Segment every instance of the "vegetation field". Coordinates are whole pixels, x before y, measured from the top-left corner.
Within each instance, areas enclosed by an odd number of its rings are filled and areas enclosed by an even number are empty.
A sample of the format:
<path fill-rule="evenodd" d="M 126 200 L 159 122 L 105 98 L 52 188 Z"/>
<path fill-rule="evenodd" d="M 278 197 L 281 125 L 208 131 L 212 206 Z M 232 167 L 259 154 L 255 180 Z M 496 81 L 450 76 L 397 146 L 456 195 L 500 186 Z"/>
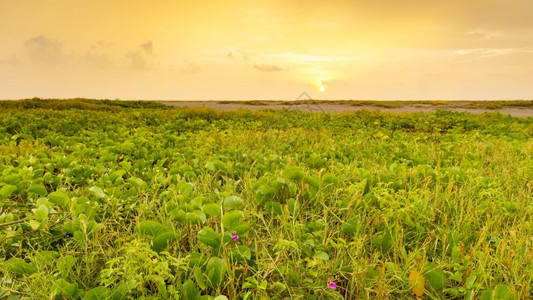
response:
<path fill-rule="evenodd" d="M 497 113 L 476 115 L 444 111 L 404 114 L 364 111 L 342 114 L 307 113 L 296 111 L 218 111 L 206 109 L 174 108 L 136 102 L 94 101 L 49 102 L 38 100 L 0 105 L 0 299 L 432 299 L 531 299 L 533 278 L 533 118 L 515 118 Z"/>

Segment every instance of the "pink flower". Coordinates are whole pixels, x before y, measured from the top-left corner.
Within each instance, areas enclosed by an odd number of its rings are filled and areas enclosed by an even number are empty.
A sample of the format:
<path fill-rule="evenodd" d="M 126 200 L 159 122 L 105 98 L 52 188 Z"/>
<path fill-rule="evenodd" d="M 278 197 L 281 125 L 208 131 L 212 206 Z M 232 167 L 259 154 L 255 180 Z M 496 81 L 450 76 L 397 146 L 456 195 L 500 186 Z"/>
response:
<path fill-rule="evenodd" d="M 334 282 L 329 282 L 328 287 L 331 289 L 335 290 L 337 288 L 337 284 Z"/>
<path fill-rule="evenodd" d="M 231 238 L 233 242 L 237 241 L 239 237 L 235 232 L 233 232 L 231 233 L 232 237 Z"/>

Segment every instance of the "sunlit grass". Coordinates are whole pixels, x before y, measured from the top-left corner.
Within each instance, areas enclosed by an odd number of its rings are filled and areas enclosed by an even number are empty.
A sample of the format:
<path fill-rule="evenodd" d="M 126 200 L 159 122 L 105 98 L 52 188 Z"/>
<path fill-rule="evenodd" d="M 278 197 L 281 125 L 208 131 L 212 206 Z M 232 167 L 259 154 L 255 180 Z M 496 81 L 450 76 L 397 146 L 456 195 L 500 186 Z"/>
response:
<path fill-rule="evenodd" d="M 440 111 L 436 113 L 393 114 L 368 111 L 339 114 L 316 114 L 293 111 L 224 112 L 201 108 L 143 108 L 142 104 L 118 106 L 111 102 L 103 104 L 81 101 L 83 106 L 52 103 L 66 110 L 8 108 L 0 110 L 0 297 L 40 298 L 127 297 L 198 299 L 196 295 L 215 297 L 223 294 L 230 299 L 329 299 L 414 299 L 417 292 L 409 278 L 423 279 L 423 299 L 478 299 L 496 289 L 511 299 L 527 299 L 531 294 L 532 254 L 533 125 L 530 118 L 514 118 L 495 113 L 478 115 Z"/>

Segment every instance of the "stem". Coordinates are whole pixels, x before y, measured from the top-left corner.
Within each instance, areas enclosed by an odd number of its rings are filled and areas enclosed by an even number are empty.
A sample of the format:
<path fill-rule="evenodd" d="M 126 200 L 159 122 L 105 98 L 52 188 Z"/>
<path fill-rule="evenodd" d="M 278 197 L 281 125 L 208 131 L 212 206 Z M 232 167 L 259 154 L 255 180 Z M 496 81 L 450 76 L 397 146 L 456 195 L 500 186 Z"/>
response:
<path fill-rule="evenodd" d="M 16 224 L 21 223 L 26 221 L 26 218 L 22 219 L 15 221 L 5 223 L 1 224 L 0 223 L 0 228 L 3 227 L 4 227 Z"/>

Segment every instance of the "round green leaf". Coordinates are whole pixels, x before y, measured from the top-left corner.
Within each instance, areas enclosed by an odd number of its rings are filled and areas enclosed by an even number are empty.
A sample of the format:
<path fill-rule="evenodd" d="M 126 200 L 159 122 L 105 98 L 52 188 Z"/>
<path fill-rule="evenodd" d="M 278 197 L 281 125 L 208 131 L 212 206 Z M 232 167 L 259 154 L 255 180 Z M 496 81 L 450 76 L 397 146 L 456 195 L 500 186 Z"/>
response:
<path fill-rule="evenodd" d="M 231 196 L 224 199 L 223 206 L 225 209 L 232 209 L 236 208 L 244 203 L 244 202 L 240 197 L 236 196 Z"/>
<path fill-rule="evenodd" d="M 101 188 L 97 186 L 92 186 L 94 187 L 89 188 L 90 193 L 96 197 L 100 198 L 104 198 L 105 197 L 105 193 L 104 192 Z"/>
<path fill-rule="evenodd" d="M 145 221 L 143 221 L 139 223 L 136 228 L 136 231 L 140 233 L 152 236 L 156 236 L 161 233 L 167 231 L 168 231 L 168 229 L 159 223 L 155 221 L 149 220 Z"/>
<path fill-rule="evenodd" d="M 285 171 L 285 176 L 290 179 L 293 180 L 298 181 L 302 179 L 305 175 L 305 174 L 300 168 L 296 167 L 290 167 L 292 168 L 287 168 Z"/>
<path fill-rule="evenodd" d="M 223 261 L 220 258 L 216 257 L 211 257 L 208 261 L 206 269 L 207 273 L 207 276 L 209 280 L 211 287 L 215 288 L 220 285 L 224 282 L 224 275 L 226 271 Z"/>
<path fill-rule="evenodd" d="M 8 199 L 16 190 L 17 192 L 17 186 L 8 184 L 9 185 L 4 185 L 0 190 L 0 198 L 4 199 Z"/>
<path fill-rule="evenodd" d="M 48 193 L 45 186 L 42 184 L 35 184 L 29 187 L 28 192 L 37 194 L 41 196 L 46 196 Z"/>
<path fill-rule="evenodd" d="M 183 294 L 183 298 L 187 300 L 198 300 L 200 297 L 200 292 L 198 288 L 194 283 L 193 281 L 189 279 L 183 285 L 183 291 L 182 289 Z"/>
<path fill-rule="evenodd" d="M 219 205 L 217 204 L 211 203 L 213 204 L 207 204 L 202 207 L 202 211 L 207 215 L 212 216 L 220 216 L 221 212 L 221 209 Z"/>
<path fill-rule="evenodd" d="M 83 300 L 103 300 L 108 299 L 108 291 L 106 287 L 100 286 L 101 287 L 97 287 L 90 290 L 84 295 Z"/>
<path fill-rule="evenodd" d="M 232 227 L 238 224 L 238 223 L 244 216 L 243 212 L 239 210 L 235 210 L 237 211 L 231 211 L 225 214 L 222 219 L 222 223 L 226 229 L 231 230 Z"/>
<path fill-rule="evenodd" d="M 169 243 L 178 239 L 178 236 L 173 232 L 163 232 L 155 237 L 152 241 L 152 250 L 153 250 L 159 253 L 159 252 L 163 251 L 167 247 Z"/>

